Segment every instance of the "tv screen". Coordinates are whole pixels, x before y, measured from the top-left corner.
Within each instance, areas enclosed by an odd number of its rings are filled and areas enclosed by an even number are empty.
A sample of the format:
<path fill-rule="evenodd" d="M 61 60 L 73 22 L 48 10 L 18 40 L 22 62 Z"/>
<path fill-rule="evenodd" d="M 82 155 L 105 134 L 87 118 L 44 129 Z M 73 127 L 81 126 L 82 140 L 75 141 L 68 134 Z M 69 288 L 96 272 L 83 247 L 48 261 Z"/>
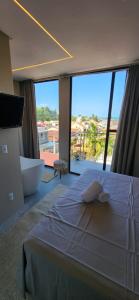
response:
<path fill-rule="evenodd" d="M 23 109 L 24 105 L 24 97 L 14 96 L 16 95 L 10 95 L 2 93 L 0 93 L 0 128 L 13 128 L 22 126 Z"/>

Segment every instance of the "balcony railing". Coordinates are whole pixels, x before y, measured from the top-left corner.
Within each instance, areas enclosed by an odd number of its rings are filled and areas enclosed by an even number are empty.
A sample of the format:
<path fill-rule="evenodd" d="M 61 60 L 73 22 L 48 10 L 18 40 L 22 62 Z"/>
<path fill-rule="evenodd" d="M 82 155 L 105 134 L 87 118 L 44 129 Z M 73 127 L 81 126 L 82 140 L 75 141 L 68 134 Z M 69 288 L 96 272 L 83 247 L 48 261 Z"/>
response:
<path fill-rule="evenodd" d="M 98 169 L 103 169 L 104 155 L 105 148 L 106 132 L 102 131 L 104 132 L 98 132 L 94 135 L 89 134 L 85 133 L 78 133 L 77 135 L 73 135 L 71 138 L 71 151 L 70 155 L 71 161 L 71 171 L 77 173 L 82 173 L 82 169 L 83 171 L 86 168 L 92 167 Z M 109 138 L 107 156 L 107 162 L 106 169 L 109 170 L 111 165 L 112 157 L 115 141 L 116 136 L 116 132 L 113 132 L 109 134 Z"/>
<path fill-rule="evenodd" d="M 82 170 L 89 167 L 94 167 L 102 170 L 103 166 L 105 146 L 106 135 L 106 131 L 105 130 L 97 132 L 94 134 L 88 134 L 88 132 L 81 132 L 79 131 L 75 132 L 71 132 L 71 144 L 70 155 L 71 165 L 70 167 L 71 171 L 78 173 L 82 173 Z M 48 136 L 47 130 L 39 130 L 40 155 L 41 159 L 43 159 L 46 165 L 53 166 L 54 160 L 59 159 L 59 144 L 58 131 Z M 111 132 L 109 135 L 108 149 L 107 154 L 107 165 L 106 169 L 109 170 L 111 165 L 113 150 L 115 142 L 116 132 Z"/>

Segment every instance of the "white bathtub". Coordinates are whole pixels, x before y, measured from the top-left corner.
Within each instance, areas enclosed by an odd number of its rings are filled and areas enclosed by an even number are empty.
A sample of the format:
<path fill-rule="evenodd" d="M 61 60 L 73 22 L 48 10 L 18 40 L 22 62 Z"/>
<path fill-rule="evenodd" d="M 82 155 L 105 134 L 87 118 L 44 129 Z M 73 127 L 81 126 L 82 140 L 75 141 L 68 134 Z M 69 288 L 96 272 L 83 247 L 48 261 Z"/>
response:
<path fill-rule="evenodd" d="M 21 174 L 22 172 L 23 188 L 24 196 L 27 196 L 32 194 L 36 192 L 37 189 L 40 182 L 40 181 L 42 174 L 43 169 L 44 161 L 40 159 L 33 159 L 27 158 L 20 156 Z"/>

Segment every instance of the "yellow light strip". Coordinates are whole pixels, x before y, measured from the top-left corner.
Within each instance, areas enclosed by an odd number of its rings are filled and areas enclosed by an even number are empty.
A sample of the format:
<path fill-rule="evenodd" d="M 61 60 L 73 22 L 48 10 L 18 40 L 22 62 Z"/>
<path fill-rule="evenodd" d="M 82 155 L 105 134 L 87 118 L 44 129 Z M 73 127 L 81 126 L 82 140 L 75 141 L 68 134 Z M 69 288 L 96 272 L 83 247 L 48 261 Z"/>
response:
<path fill-rule="evenodd" d="M 14 72 L 27 69 L 38 67 L 48 64 L 50 64 L 62 61 L 73 58 L 73 56 L 62 46 L 58 40 L 56 40 L 54 36 L 41 24 L 31 13 L 20 4 L 17 0 L 12 0 L 18 7 L 34 21 L 38 26 L 39 27 L 58 45 L 68 56 L 69 57 L 63 58 L 62 58 L 54 60 L 48 61 L 41 63 L 28 66 L 21 67 L 13 69 L 12 71 Z"/>
<path fill-rule="evenodd" d="M 68 56 L 72 58 L 72 55 L 60 44 L 48 30 L 34 17 L 31 13 L 20 4 L 17 0 L 13 0 L 16 5 L 20 7 L 22 11 L 23 11 L 37 24 L 50 38 L 64 51 Z"/>
<path fill-rule="evenodd" d="M 51 64 L 62 61 L 67 60 L 72 58 L 74 57 L 65 57 L 67 58 L 55 59 L 57 60 L 48 61 L 41 63 L 27 66 L 23 67 L 16 68 L 12 70 L 14 72 L 22 70 L 34 68 L 43 66 L 44 65 Z"/>

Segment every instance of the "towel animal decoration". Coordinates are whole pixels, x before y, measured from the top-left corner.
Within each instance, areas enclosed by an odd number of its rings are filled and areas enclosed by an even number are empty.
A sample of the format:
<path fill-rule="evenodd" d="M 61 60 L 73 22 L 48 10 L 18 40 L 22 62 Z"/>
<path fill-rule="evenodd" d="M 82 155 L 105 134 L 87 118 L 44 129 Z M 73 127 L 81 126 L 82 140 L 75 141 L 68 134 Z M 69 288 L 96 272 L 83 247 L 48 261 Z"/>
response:
<path fill-rule="evenodd" d="M 86 202 L 87 203 L 95 201 L 93 200 L 98 200 L 99 202 L 104 203 L 109 201 L 109 194 L 103 191 L 103 187 L 102 186 L 98 181 L 95 181 L 89 185 L 86 190 L 85 190 L 81 193 L 81 197 L 82 201 Z"/>

